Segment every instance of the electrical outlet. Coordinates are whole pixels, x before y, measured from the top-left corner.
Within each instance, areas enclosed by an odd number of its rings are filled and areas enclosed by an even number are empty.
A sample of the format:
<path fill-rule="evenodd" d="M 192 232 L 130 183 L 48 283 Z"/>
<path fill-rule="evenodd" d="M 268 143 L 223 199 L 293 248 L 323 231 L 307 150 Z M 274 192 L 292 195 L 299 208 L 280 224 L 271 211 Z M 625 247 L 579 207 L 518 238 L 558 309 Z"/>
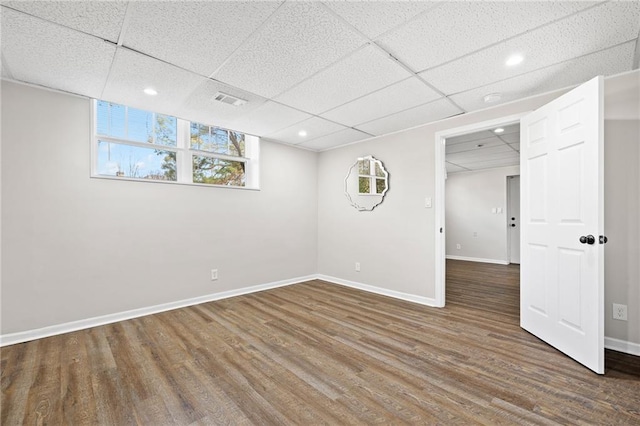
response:
<path fill-rule="evenodd" d="M 461 249 L 461 244 L 456 244 L 456 249 L 459 250 Z"/>
<path fill-rule="evenodd" d="M 218 280 L 218 270 L 216 269 L 212 269 L 211 272 L 211 280 L 213 281 Z"/>
<path fill-rule="evenodd" d="M 361 263 L 357 262 L 355 264 L 355 270 L 356 272 L 360 272 L 361 268 L 360 264 Z"/>
<path fill-rule="evenodd" d="M 617 304 L 613 303 L 613 319 L 627 321 L 627 305 Z"/>

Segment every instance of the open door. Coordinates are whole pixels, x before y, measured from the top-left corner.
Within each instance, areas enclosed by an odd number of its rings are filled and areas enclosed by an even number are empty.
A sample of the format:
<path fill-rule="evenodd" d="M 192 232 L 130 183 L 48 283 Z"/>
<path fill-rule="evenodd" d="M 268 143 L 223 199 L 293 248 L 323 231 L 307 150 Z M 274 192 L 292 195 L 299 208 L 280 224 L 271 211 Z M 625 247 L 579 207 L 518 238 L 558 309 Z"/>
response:
<path fill-rule="evenodd" d="M 604 226 L 603 187 L 603 78 L 598 76 L 521 119 L 521 182 L 523 190 L 521 200 L 521 327 L 598 373 L 604 374 L 604 262 L 603 243 L 607 241 L 602 237 Z"/>

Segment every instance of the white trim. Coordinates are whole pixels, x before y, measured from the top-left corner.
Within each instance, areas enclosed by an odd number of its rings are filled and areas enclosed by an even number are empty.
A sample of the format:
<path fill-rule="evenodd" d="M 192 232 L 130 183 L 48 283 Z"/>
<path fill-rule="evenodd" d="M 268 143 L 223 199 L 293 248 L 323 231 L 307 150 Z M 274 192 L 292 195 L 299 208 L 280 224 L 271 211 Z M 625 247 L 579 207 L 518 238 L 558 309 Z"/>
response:
<path fill-rule="evenodd" d="M 605 337 L 604 347 L 608 349 L 637 356 L 640 356 L 640 344 L 609 337 Z"/>
<path fill-rule="evenodd" d="M 529 111 L 516 114 L 445 130 L 435 133 L 435 230 L 436 234 L 435 243 L 435 298 L 436 306 L 445 307 L 446 280 L 445 263 L 446 253 L 445 249 L 446 237 L 445 214 L 445 142 L 446 138 L 457 136 L 478 131 L 487 130 L 499 126 L 520 122 L 520 119 L 529 113 Z M 439 232 L 441 227 L 444 232 Z"/>
<path fill-rule="evenodd" d="M 490 259 L 470 257 L 450 255 L 446 255 L 446 259 L 458 260 L 465 261 L 496 264 L 504 265 L 508 265 L 509 263 L 508 261 L 496 259 Z"/>
<path fill-rule="evenodd" d="M 331 283 L 340 285 L 361 290 L 368 292 L 386 296 L 411 302 L 432 307 L 437 307 L 435 299 L 426 297 L 418 296 L 410 294 L 377 287 L 361 283 L 325 275 L 318 274 L 317 279 Z"/>
<path fill-rule="evenodd" d="M 276 288 L 309 281 L 316 279 L 316 274 L 284 280 L 233 290 L 172 302 L 116 313 L 64 323 L 26 331 L 0 335 L 0 347 L 6 346 L 52 336 L 126 320 L 185 307 L 208 302 Z"/>

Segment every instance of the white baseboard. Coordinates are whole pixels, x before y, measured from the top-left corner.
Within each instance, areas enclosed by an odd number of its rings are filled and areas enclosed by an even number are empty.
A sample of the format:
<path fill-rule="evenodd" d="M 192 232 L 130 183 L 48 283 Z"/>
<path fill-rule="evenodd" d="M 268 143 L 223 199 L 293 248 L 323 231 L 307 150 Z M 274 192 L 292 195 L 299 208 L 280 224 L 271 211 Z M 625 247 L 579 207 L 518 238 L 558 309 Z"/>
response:
<path fill-rule="evenodd" d="M 408 301 L 432 307 L 436 307 L 436 303 L 435 299 L 424 297 L 377 287 L 365 284 L 346 280 L 330 276 L 318 274 L 317 279 L 361 290 L 394 298 Z"/>
<path fill-rule="evenodd" d="M 605 337 L 604 344 L 605 348 L 616 351 L 626 353 L 631 355 L 640 356 L 640 344 L 609 337 Z"/>
<path fill-rule="evenodd" d="M 446 255 L 445 257 L 446 259 L 457 260 L 476 262 L 485 263 L 498 264 L 503 265 L 507 265 L 510 263 L 507 261 L 503 260 L 491 259 L 477 258 L 473 257 L 469 257 L 450 255 Z"/>
<path fill-rule="evenodd" d="M 316 279 L 317 275 L 311 275 L 233 290 L 157 305 L 75 321 L 26 331 L 0 335 L 0 347 L 71 332 L 144 316 L 217 300 L 252 293 L 299 283 Z"/>

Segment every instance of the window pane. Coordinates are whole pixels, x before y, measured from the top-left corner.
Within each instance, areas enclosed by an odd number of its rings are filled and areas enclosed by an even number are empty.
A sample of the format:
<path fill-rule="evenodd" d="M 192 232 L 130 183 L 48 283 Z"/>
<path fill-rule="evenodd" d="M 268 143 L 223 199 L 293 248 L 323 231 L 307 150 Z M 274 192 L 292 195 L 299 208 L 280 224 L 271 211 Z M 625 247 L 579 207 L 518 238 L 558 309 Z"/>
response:
<path fill-rule="evenodd" d="M 97 132 L 102 135 L 121 138 L 125 137 L 125 106 L 102 101 L 98 101 L 97 120 Z"/>
<path fill-rule="evenodd" d="M 370 173 L 370 161 L 368 160 L 359 160 L 359 174 L 362 175 L 369 175 Z"/>
<path fill-rule="evenodd" d="M 128 107 L 128 135 L 127 139 L 139 142 L 153 143 L 153 113 Z"/>
<path fill-rule="evenodd" d="M 109 129 L 109 103 L 104 101 L 97 101 L 97 134 L 104 135 L 108 135 Z"/>
<path fill-rule="evenodd" d="M 244 157 L 245 153 L 245 138 L 244 134 L 230 131 L 220 128 L 204 125 L 197 123 L 191 123 L 191 141 L 190 145 L 191 149 L 227 155 Z"/>
<path fill-rule="evenodd" d="M 228 150 L 227 154 L 230 155 L 244 157 L 245 155 L 245 134 L 229 131 L 229 139 Z"/>
<path fill-rule="evenodd" d="M 384 177 L 384 173 L 380 164 L 381 163 L 375 162 L 375 175 L 379 177 Z"/>
<path fill-rule="evenodd" d="M 360 177 L 359 180 L 359 193 L 364 194 L 369 194 L 370 192 L 370 179 L 367 177 Z"/>
<path fill-rule="evenodd" d="M 192 155 L 193 167 L 193 182 L 198 183 L 233 186 L 245 186 L 245 165 L 243 162 L 226 160 L 204 156 Z"/>
<path fill-rule="evenodd" d="M 176 117 L 158 114 L 156 116 L 155 128 L 156 138 L 156 144 L 168 146 L 177 146 L 177 121 Z"/>
<path fill-rule="evenodd" d="M 171 151 L 161 150 L 150 148 L 145 148 L 128 145 L 102 141 L 98 141 L 98 156 L 97 173 L 101 175 L 126 177 L 156 180 L 176 181 L 177 177 L 176 170 L 176 153 Z"/>
<path fill-rule="evenodd" d="M 386 181 L 383 179 L 376 179 L 376 193 L 381 194 L 386 188 Z"/>
<path fill-rule="evenodd" d="M 209 126 L 207 126 L 197 123 L 192 122 L 190 128 L 190 134 L 191 132 L 190 141 L 190 145 L 191 149 L 200 150 L 208 150 L 207 147 L 211 145 L 211 138 Z"/>

